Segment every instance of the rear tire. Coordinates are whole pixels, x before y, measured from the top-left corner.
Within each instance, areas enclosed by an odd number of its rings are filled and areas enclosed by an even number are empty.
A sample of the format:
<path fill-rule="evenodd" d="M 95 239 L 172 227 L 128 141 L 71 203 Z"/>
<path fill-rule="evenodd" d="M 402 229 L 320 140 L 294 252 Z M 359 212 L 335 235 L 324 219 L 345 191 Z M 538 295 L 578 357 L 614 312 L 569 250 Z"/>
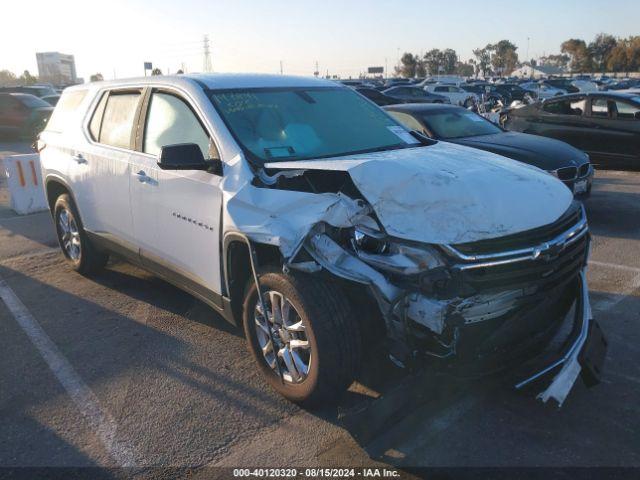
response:
<path fill-rule="evenodd" d="M 88 275 L 96 272 L 102 269 L 106 265 L 109 255 L 98 251 L 90 241 L 84 229 L 76 206 L 72 198 L 67 194 L 63 194 L 58 197 L 55 203 L 54 210 L 54 222 L 59 243 L 66 260 L 72 267 L 76 271 L 83 275 Z"/>
<path fill-rule="evenodd" d="M 286 274 L 275 268 L 260 273 L 260 281 L 268 313 L 267 318 L 271 325 L 276 346 L 274 350 L 258 300 L 257 290 L 253 281 L 248 283 L 243 304 L 243 325 L 249 348 L 259 368 L 271 386 L 288 400 L 307 406 L 317 406 L 335 403 L 353 381 L 357 373 L 361 358 L 361 339 L 359 329 L 350 305 L 343 291 L 334 284 L 317 277 L 297 272 Z M 299 325 L 292 329 L 294 342 L 308 343 L 308 350 L 297 351 L 297 357 L 293 358 L 294 351 L 287 330 L 282 325 Z M 278 361 L 285 380 L 281 379 L 276 363 Z M 289 365 L 294 367 L 290 373 Z"/>

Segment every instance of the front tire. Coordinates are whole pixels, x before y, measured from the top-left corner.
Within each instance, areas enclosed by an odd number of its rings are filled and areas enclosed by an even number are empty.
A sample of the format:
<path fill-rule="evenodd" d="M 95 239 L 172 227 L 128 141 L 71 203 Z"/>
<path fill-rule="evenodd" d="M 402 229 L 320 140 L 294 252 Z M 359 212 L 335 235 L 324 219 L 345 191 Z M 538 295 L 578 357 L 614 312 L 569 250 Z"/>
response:
<path fill-rule="evenodd" d="M 71 197 L 67 194 L 62 194 L 57 199 L 54 208 L 54 219 L 58 241 L 67 262 L 71 265 L 73 269 L 82 274 L 87 275 L 97 272 L 105 266 L 108 260 L 108 255 L 99 251 L 92 245 L 85 232 L 76 206 Z"/>
<path fill-rule="evenodd" d="M 265 317 L 260 306 L 255 285 L 251 280 L 246 291 L 243 306 L 243 325 L 249 348 L 258 366 L 271 386 L 288 400 L 307 406 L 317 406 L 336 402 L 355 378 L 360 362 L 361 340 L 359 329 L 350 305 L 344 293 L 335 285 L 317 277 L 297 272 L 286 274 L 274 268 L 263 272 L 259 277 L 267 313 Z M 267 327 L 267 322 L 271 326 L 274 343 Z"/>

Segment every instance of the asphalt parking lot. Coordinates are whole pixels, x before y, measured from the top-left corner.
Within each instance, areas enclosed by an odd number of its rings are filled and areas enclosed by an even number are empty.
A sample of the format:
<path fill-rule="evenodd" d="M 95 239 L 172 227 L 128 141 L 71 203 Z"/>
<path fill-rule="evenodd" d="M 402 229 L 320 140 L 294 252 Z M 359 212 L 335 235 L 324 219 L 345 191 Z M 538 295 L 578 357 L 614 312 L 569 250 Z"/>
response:
<path fill-rule="evenodd" d="M 374 359 L 367 363 L 360 382 L 337 408 L 309 412 L 285 401 L 267 387 L 254 367 L 241 334 L 205 305 L 168 284 L 126 263 L 112 262 L 104 273 L 88 280 L 67 268 L 57 248 L 49 213 L 17 216 L 8 209 L 6 189 L 0 182 L 0 288 L 14 304 L 0 303 L 0 467 L 79 466 L 135 467 L 142 476 L 152 467 L 175 467 L 191 478 L 216 471 L 210 467 L 282 467 L 391 465 L 401 468 L 463 466 L 570 467 L 575 466 L 640 467 L 640 255 L 640 173 L 598 171 L 591 198 L 585 203 L 594 240 L 589 271 L 590 294 L 594 313 L 610 341 L 603 383 L 589 390 L 579 382 L 561 408 L 535 400 L 535 392 L 515 392 L 498 379 L 454 380 L 429 371 L 413 377 Z M 24 144 L 1 143 L 0 155 L 29 149 Z"/>

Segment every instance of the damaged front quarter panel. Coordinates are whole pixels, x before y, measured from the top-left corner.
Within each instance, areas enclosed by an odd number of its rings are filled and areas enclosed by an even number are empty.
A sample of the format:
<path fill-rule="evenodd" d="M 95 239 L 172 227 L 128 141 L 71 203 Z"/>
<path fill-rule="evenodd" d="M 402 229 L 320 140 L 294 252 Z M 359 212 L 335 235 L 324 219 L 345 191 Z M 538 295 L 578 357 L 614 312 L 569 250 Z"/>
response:
<path fill-rule="evenodd" d="M 415 148 L 393 153 L 397 158 L 378 154 L 371 162 L 366 156 L 339 159 L 274 163 L 250 172 L 244 161 L 236 163 L 224 180 L 225 210 L 224 214 L 225 232 L 236 230 L 246 235 L 254 242 L 279 247 L 285 267 L 315 273 L 323 269 L 347 281 L 366 286 L 380 308 L 390 345 L 404 344 L 404 358 L 392 353 L 401 363 L 415 355 L 417 348 L 413 343 L 416 337 L 431 339 L 435 349 L 424 352 L 437 358 L 455 355 L 461 330 L 515 312 L 536 289 L 520 285 L 486 293 L 441 295 L 437 293 L 439 283 L 447 284 L 451 274 L 446 247 L 457 242 L 471 242 L 511 235 L 554 222 L 567 210 L 571 200 L 562 184 L 541 174 L 486 155 L 487 164 L 469 174 L 469 167 L 446 156 L 450 147 L 443 147 L 434 159 L 418 158 Z M 563 361 L 563 367 L 547 390 L 539 396 L 544 401 L 553 398 L 562 403 L 580 371 L 575 352 Z M 509 189 L 508 197 L 518 199 L 507 207 L 496 184 Z M 364 248 L 367 241 L 374 242 L 374 248 Z M 526 195 L 514 194 L 515 190 L 524 190 Z M 584 292 L 587 281 L 582 277 Z"/>

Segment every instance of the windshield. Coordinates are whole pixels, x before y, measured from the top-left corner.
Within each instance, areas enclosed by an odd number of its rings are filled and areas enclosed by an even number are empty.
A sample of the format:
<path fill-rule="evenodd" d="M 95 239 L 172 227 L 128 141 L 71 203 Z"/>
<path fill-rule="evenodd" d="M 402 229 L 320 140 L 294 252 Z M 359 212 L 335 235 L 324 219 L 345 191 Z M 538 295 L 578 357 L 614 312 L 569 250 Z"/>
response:
<path fill-rule="evenodd" d="M 463 109 L 450 111 L 445 111 L 433 112 L 423 116 L 423 120 L 429 129 L 434 133 L 437 138 L 446 139 L 461 138 L 463 137 L 494 134 L 502 132 L 502 130 L 482 117 L 472 112 Z"/>
<path fill-rule="evenodd" d="M 420 144 L 408 131 L 379 108 L 348 87 L 324 88 L 241 89 L 210 91 L 209 96 L 231 132 L 243 148 L 253 159 L 262 162 L 286 161 L 345 155 L 410 147 Z"/>

